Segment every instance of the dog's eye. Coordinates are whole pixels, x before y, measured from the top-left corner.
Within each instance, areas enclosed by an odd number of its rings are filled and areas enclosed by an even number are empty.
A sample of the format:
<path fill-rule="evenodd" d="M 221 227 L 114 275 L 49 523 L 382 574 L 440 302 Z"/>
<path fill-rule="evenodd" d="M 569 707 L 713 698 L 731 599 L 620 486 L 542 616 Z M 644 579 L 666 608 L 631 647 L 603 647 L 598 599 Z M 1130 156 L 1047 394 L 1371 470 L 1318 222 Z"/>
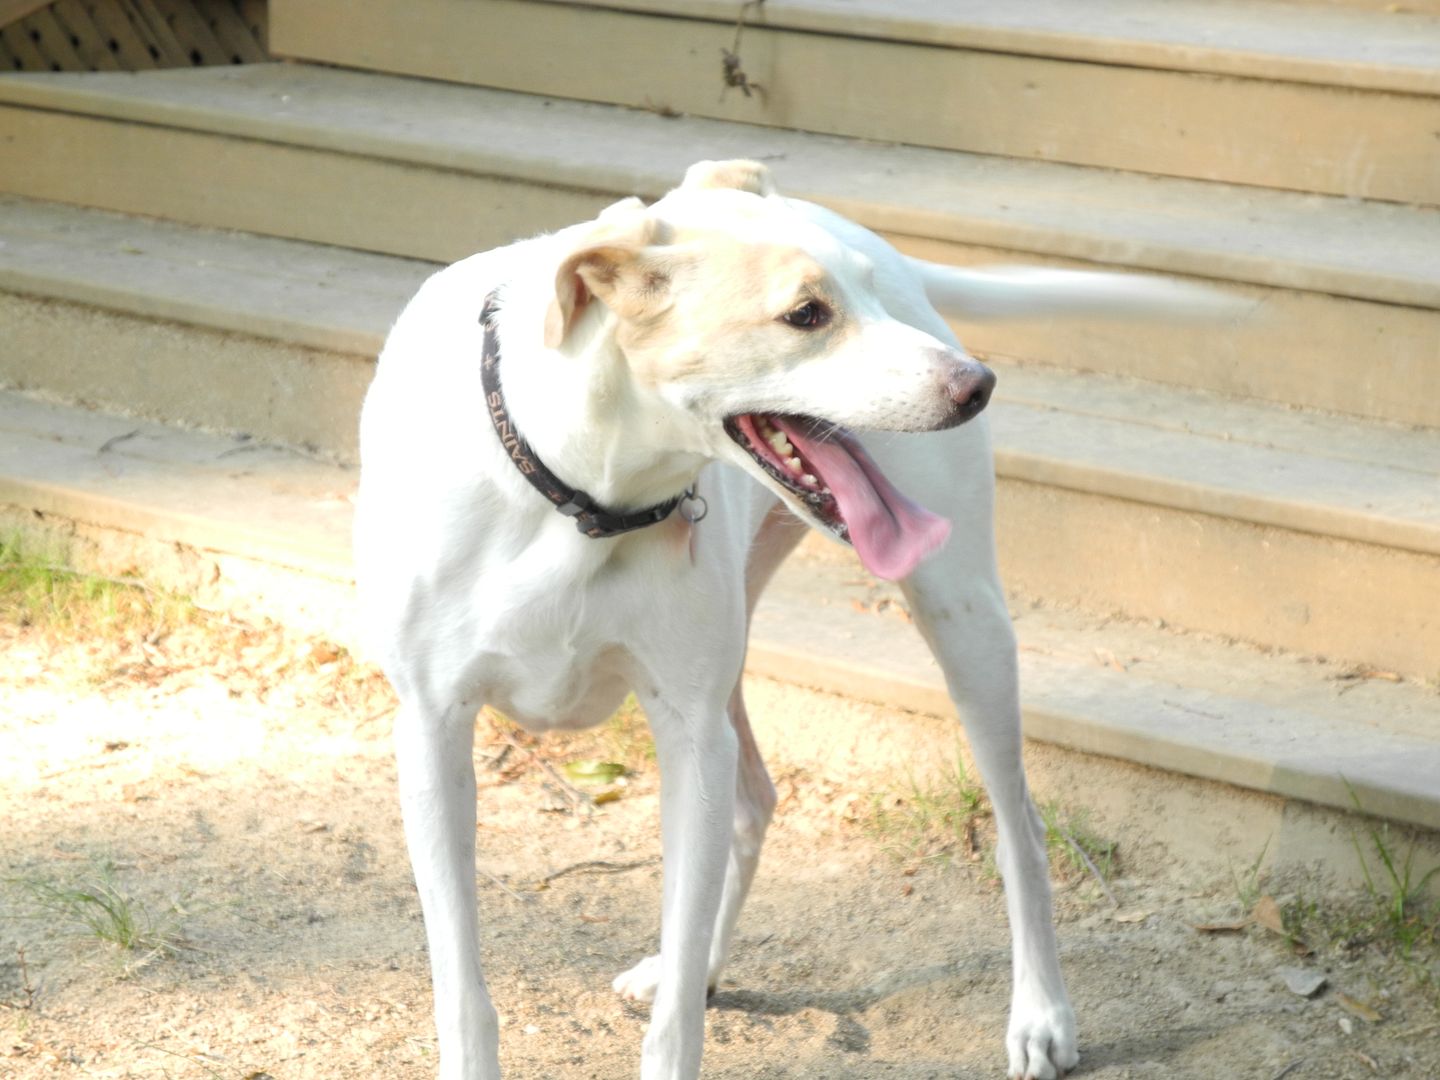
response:
<path fill-rule="evenodd" d="M 793 309 L 782 316 L 782 320 L 791 326 L 800 329 L 809 330 L 818 328 L 824 325 L 829 321 L 831 313 L 825 305 L 815 301 L 809 301 Z"/>

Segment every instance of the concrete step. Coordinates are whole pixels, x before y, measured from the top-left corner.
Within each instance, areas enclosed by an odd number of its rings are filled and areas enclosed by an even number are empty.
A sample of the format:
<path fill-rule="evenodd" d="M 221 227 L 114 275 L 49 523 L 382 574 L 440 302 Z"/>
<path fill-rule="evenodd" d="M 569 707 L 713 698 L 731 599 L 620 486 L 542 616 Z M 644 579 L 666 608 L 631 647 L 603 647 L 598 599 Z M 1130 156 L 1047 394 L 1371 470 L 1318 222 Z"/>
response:
<path fill-rule="evenodd" d="M 1434 678 L 1440 668 L 1440 439 L 1435 434 L 1287 410 L 1119 378 L 1001 367 L 998 403 L 991 414 L 997 457 L 997 526 L 1005 581 L 1026 593 L 1303 652 L 1350 659 Z"/>
<path fill-rule="evenodd" d="M 745 30 L 737 35 L 738 4 L 724 0 L 593 0 L 494 0 L 480 7 L 462 0 L 388 0 L 354 11 L 319 0 L 274 0 L 270 46 L 276 55 L 549 95 L 916 145 L 1348 196 L 1433 204 L 1440 202 L 1433 133 L 1440 127 L 1440 18 L 1430 15 L 1300 8 L 1274 0 L 1173 0 L 1160 12 L 1142 0 L 1096 0 L 1079 13 L 1061 0 L 1009 5 L 888 0 L 775 0 L 745 8 Z M 725 86 L 721 58 L 728 49 L 754 91 Z"/>
<path fill-rule="evenodd" d="M 406 300 L 436 267 L 430 263 L 241 233 L 210 230 L 0 196 L 0 321 L 6 328 L 6 346 L 0 350 L 0 383 L 143 417 L 240 433 L 354 461 L 359 410 L 384 334 Z"/>
<path fill-rule="evenodd" d="M 1399 822 L 1440 829 L 1440 698 L 1434 685 L 1116 620 L 1099 620 L 1048 606 L 1017 602 L 1027 734 L 1033 739 L 1324 806 L 1352 809 L 1351 789 L 1366 811 Z M 67 557 L 102 574 L 145 572 L 204 601 L 263 611 L 351 643 L 354 637 L 348 547 L 353 471 L 250 441 L 170 428 L 0 393 L 0 522 L 68 543 Z M 799 684 L 940 716 L 952 715 L 937 672 L 890 586 L 875 583 L 839 548 L 807 545 L 785 567 L 760 606 L 753 630 L 748 670 Z"/>
<path fill-rule="evenodd" d="M 997 452 L 1002 565 L 1008 581 L 1031 594 L 1277 646 L 1427 675 L 1440 671 L 1440 623 L 1432 599 L 1440 593 L 1440 438 L 1432 432 L 1229 399 L 1207 392 L 1031 365 L 998 364 L 1001 390 L 990 414 Z M 0 205 L 0 306 L 11 334 L 0 360 L 0 377 L 15 386 L 155 419 L 245 433 L 353 462 L 358 406 L 389 322 L 431 267 L 426 263 L 8 199 Z"/>
<path fill-rule="evenodd" d="M 958 326 L 969 347 L 988 356 L 1052 363 L 1407 423 L 1440 425 L 1440 210 L 1327 198 L 849 140 L 299 65 L 264 65 L 123 75 L 0 76 L 0 192 L 444 262 L 536 231 L 573 223 L 624 194 L 660 195 L 701 157 L 752 156 L 769 161 L 785 190 L 833 206 L 923 257 L 960 264 L 1005 261 L 1094 264 L 1204 278 L 1261 302 L 1242 331 L 1092 323 Z"/>

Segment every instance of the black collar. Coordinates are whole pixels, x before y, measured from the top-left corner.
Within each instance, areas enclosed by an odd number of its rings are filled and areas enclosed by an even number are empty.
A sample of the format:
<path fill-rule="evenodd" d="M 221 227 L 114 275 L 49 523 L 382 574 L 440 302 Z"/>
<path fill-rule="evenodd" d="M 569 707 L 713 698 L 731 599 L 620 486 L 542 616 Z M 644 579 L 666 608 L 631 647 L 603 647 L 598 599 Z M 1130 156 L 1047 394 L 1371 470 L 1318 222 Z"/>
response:
<path fill-rule="evenodd" d="M 689 518 L 693 522 L 704 516 L 704 502 L 689 489 L 663 503 L 627 514 L 618 514 L 597 505 L 589 494 L 566 485 L 541 462 L 510 418 L 498 377 L 500 354 L 498 335 L 493 318 L 497 307 L 496 294 L 492 292 L 487 298 L 479 320 L 485 329 L 481 368 L 482 382 L 492 423 L 512 462 L 533 487 L 548 499 L 561 514 L 574 518 L 580 532 L 592 538 L 606 538 L 664 521 L 682 501 L 693 500 L 699 504 L 699 512 Z"/>

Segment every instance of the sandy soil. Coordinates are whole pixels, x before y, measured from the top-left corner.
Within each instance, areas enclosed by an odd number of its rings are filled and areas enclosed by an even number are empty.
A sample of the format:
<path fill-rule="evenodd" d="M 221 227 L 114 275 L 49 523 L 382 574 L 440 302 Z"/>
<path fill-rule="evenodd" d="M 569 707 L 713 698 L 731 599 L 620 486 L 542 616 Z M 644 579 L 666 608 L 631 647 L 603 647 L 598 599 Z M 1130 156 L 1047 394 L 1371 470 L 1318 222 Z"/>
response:
<path fill-rule="evenodd" d="M 0 624 L 0 1077 L 429 1078 L 435 1058 L 421 920 L 401 840 L 388 735 L 389 699 L 380 681 L 325 644 L 218 621 L 146 640 L 57 639 L 53 632 Z M 1001 1077 L 1009 972 L 1003 899 L 978 860 L 896 861 L 861 824 L 872 794 L 897 782 L 892 762 L 914 718 L 757 680 L 749 697 L 783 800 L 727 976 L 708 1014 L 707 1077 L 881 1079 Z M 1430 995 L 1365 944 L 1303 957 L 1263 928 L 1202 935 L 1191 926 L 1237 915 L 1233 884 L 1191 879 L 1153 854 L 1126 863 L 1123 837 L 1118 911 L 1085 876 L 1057 883 L 1063 959 L 1082 1026 L 1082 1076 L 1112 1078 L 1440 1077 L 1440 1016 Z M 518 743 L 485 718 L 478 727 L 482 922 L 492 989 L 502 1015 L 502 1057 L 511 1078 L 619 1078 L 633 1075 L 647 1012 L 615 998 L 608 981 L 652 948 L 657 928 L 657 781 L 641 740 L 618 728 L 572 742 Z M 106 876 L 173 947 L 125 951 L 98 941 L 43 898 L 45 888 L 84 885 Z M 577 812 L 550 771 L 590 756 L 627 760 L 636 770 L 613 802 Z M 1312 999 L 1287 990 L 1279 972 L 1289 966 L 1325 974 L 1330 984 Z M 874 736 L 820 747 L 830 727 Z"/>

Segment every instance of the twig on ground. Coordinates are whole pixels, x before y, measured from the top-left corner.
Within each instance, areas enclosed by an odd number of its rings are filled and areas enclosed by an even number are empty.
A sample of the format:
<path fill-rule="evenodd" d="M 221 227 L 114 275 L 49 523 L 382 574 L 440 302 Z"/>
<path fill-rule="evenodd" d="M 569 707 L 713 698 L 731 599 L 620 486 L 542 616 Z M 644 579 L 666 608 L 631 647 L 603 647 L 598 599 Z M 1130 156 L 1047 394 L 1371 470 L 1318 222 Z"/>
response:
<path fill-rule="evenodd" d="M 1305 1059 L 1301 1058 L 1291 1062 L 1284 1067 L 1271 1078 L 1271 1080 L 1281 1080 L 1304 1063 Z"/>
<path fill-rule="evenodd" d="M 1106 880 L 1090 857 L 1068 831 L 1056 822 L 1055 829 L 1079 857 L 1100 886 L 1102 890 L 1115 908 L 1120 908 L 1120 902 Z"/>
<path fill-rule="evenodd" d="M 654 857 L 626 863 L 620 863 L 602 860 L 585 860 L 562 868 L 552 872 L 537 880 L 536 885 L 546 885 L 562 877 L 572 873 L 618 873 L 652 866 L 661 860 Z"/>
<path fill-rule="evenodd" d="M 50 780 L 69 773 L 82 770 L 99 769 L 117 763 L 121 760 L 117 758 L 112 754 L 100 757 L 94 757 L 69 764 L 39 775 L 41 780 Z"/>
<path fill-rule="evenodd" d="M 358 732 L 368 727 L 377 721 L 396 711 L 396 705 L 388 703 L 385 706 L 355 721 L 354 730 Z"/>
<path fill-rule="evenodd" d="M 537 761 L 561 790 L 561 792 L 572 805 L 572 809 L 577 809 L 583 806 L 588 812 L 593 814 L 596 803 L 593 797 L 587 793 L 579 789 L 562 777 L 550 762 L 536 754 L 532 754 L 533 759 Z"/>
<path fill-rule="evenodd" d="M 38 988 L 31 982 L 24 948 L 17 945 L 18 964 L 21 976 L 21 992 L 24 996 L 24 1000 L 0 1001 L 0 1007 L 6 1008 L 16 1011 L 33 1011 Z"/>
<path fill-rule="evenodd" d="M 153 593 L 152 587 L 142 579 L 130 577 L 110 577 L 56 564 L 42 563 L 6 562 L 0 564 L 0 571 L 21 570 L 37 570 L 59 575 L 78 577 L 120 586 L 136 588 Z"/>
<path fill-rule="evenodd" d="M 572 809 L 577 809 L 582 806 L 592 813 L 595 805 L 593 797 L 571 784 L 544 758 L 535 750 L 522 745 L 516 740 L 512 731 L 507 729 L 502 732 L 508 744 L 516 750 L 526 754 L 529 760 L 539 765 L 555 783 L 566 800 L 570 802 Z"/>
<path fill-rule="evenodd" d="M 477 871 L 488 880 L 515 899 L 525 903 L 531 902 L 532 898 L 518 892 L 497 875 L 483 867 L 477 865 Z"/>

